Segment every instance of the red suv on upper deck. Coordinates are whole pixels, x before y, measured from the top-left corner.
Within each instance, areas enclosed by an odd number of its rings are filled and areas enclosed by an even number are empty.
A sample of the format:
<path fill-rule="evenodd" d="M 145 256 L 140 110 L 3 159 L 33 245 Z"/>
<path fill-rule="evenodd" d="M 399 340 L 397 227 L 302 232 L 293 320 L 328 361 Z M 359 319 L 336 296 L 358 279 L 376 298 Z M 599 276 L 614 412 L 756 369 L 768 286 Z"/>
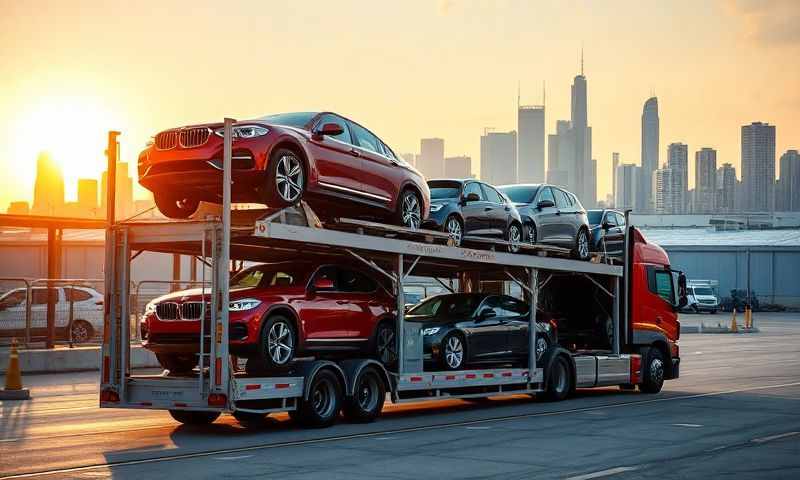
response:
<path fill-rule="evenodd" d="M 331 112 L 303 112 L 271 115 L 235 124 L 233 128 L 232 175 L 233 181 L 232 202 L 262 203 L 277 207 L 293 205 L 306 196 L 313 203 L 326 203 L 320 211 L 324 214 L 327 206 L 335 205 L 336 216 L 360 216 L 417 228 L 428 215 L 430 200 L 429 190 L 422 175 L 395 153 L 379 138 L 357 123 Z M 153 192 L 156 204 L 163 214 L 172 218 L 188 218 L 197 210 L 199 201 L 221 203 L 222 192 L 223 124 L 217 123 L 174 128 L 160 132 L 138 158 L 139 183 Z M 343 199 L 347 207 L 345 211 L 341 209 Z"/>
<path fill-rule="evenodd" d="M 396 354 L 394 341 L 396 300 L 383 284 L 366 272 L 338 262 L 322 260 L 263 264 L 246 269 L 233 276 L 230 282 L 229 331 L 231 353 L 248 359 L 248 370 L 254 364 L 257 369 L 286 366 L 298 355 L 328 355 L 357 352 L 375 356 L 385 363 L 392 363 Z M 190 372 L 197 363 L 196 355 L 199 351 L 200 319 L 204 311 L 206 320 L 210 318 L 209 290 L 204 299 L 200 288 L 171 293 L 148 302 L 140 325 L 144 347 L 155 352 L 162 366 L 173 373 Z M 210 324 L 207 320 L 204 332 L 210 332 Z"/>

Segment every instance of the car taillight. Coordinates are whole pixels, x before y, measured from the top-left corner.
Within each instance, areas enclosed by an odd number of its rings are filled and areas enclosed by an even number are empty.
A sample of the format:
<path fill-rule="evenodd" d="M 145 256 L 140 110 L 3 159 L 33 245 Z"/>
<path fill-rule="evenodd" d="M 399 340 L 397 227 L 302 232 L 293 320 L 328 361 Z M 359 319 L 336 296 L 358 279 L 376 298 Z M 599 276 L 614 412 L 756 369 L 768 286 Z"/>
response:
<path fill-rule="evenodd" d="M 121 401 L 117 392 L 111 389 L 103 389 L 100 394 L 100 402 L 108 402 L 117 403 Z"/>
<path fill-rule="evenodd" d="M 209 394 L 208 399 L 208 406 L 223 407 L 227 404 L 227 396 L 224 394 L 220 394 L 212 393 L 214 394 Z"/>

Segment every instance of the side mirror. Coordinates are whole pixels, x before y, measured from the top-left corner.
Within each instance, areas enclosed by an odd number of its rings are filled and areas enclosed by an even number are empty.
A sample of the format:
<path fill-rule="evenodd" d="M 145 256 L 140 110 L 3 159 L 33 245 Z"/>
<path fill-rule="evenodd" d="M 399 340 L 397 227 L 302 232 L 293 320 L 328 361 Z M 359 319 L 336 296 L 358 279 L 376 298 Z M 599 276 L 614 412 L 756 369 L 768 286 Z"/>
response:
<path fill-rule="evenodd" d="M 343 128 L 339 125 L 335 123 L 324 123 L 322 127 L 315 131 L 314 134 L 315 138 L 321 139 L 325 136 L 338 136 L 344 132 Z"/>
<path fill-rule="evenodd" d="M 607 222 L 603 222 L 601 226 L 602 226 L 602 229 L 607 230 L 611 229 L 612 228 L 611 224 Z"/>
<path fill-rule="evenodd" d="M 492 309 L 488 307 L 486 307 L 479 313 L 478 318 L 480 320 L 484 320 L 489 318 L 496 317 L 496 312 Z"/>
<path fill-rule="evenodd" d="M 330 290 L 334 289 L 334 283 L 331 279 L 324 277 L 318 277 L 313 280 L 312 288 L 313 292 Z"/>
<path fill-rule="evenodd" d="M 464 197 L 464 201 L 466 202 L 470 202 L 479 201 L 480 199 L 479 195 L 473 192 L 471 192 Z"/>
<path fill-rule="evenodd" d="M 540 210 L 544 208 L 548 208 L 556 206 L 552 200 L 542 200 L 538 202 L 537 207 Z"/>
<path fill-rule="evenodd" d="M 686 306 L 688 302 L 687 294 L 686 277 L 683 272 L 676 271 L 672 271 L 673 283 L 673 287 L 676 297 L 673 303 L 673 307 L 680 309 Z"/>

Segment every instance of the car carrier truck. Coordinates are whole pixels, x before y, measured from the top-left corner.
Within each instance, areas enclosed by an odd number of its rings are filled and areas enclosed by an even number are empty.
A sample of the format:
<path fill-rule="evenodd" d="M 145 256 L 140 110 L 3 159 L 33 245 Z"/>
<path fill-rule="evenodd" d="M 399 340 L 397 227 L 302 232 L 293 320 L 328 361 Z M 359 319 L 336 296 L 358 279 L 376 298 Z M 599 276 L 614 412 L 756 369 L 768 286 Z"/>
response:
<path fill-rule="evenodd" d="M 664 381 L 678 377 L 680 364 L 678 310 L 685 302 L 685 277 L 672 267 L 664 250 L 648 242 L 638 230 L 628 223 L 623 264 L 599 257 L 590 262 L 564 258 L 557 249 L 527 244 L 517 253 L 505 253 L 506 246 L 483 242 L 480 249 L 454 245 L 445 234 L 343 218 L 323 225 L 306 204 L 279 210 L 230 211 L 231 120 L 226 118 L 223 163 L 223 207 L 220 215 L 197 220 L 133 221 L 110 224 L 106 236 L 106 289 L 100 396 L 101 408 L 167 409 L 178 422 L 197 424 L 213 422 L 220 414 L 229 413 L 242 420 L 285 411 L 297 422 L 310 426 L 329 426 L 340 414 L 355 421 L 370 421 L 379 416 L 387 396 L 395 403 L 526 394 L 562 401 L 578 388 L 618 386 L 647 393 L 659 393 Z M 229 273 L 231 261 L 276 262 L 317 254 L 340 256 L 374 269 L 389 281 L 396 296 L 397 361 L 387 366 L 373 358 L 298 358 L 289 368 L 255 375 L 240 371 L 229 353 Z M 536 325 L 537 306 L 558 314 L 558 341 L 539 358 L 529 354 L 525 364 L 452 371 L 427 370 L 422 353 L 423 337 L 419 324 L 404 321 L 404 284 L 410 275 L 435 278 L 445 285 L 457 285 L 458 291 L 471 292 L 499 282 L 513 282 L 521 288 L 530 306 L 530 325 Z M 131 262 L 143 251 L 188 255 L 201 259 L 211 270 L 199 342 L 198 368 L 186 375 L 133 373 L 130 362 L 132 308 L 129 276 Z M 529 345 L 536 345 L 537 328 L 528 328 Z"/>

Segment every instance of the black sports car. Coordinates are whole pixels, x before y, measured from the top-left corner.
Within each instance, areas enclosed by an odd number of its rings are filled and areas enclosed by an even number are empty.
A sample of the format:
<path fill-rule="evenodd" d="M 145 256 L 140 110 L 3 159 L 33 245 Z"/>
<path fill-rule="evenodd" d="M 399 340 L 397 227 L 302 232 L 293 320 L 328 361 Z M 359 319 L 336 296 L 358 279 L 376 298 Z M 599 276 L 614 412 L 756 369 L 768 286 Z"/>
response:
<path fill-rule="evenodd" d="M 435 296 L 412 308 L 404 317 L 407 322 L 422 322 L 425 362 L 447 370 L 457 370 L 469 365 L 491 363 L 527 362 L 529 347 L 529 304 L 509 296 L 474 293 L 455 293 Z M 537 312 L 536 356 L 539 360 L 549 346 L 557 343 L 555 322 L 541 312 Z"/>
<path fill-rule="evenodd" d="M 479 181 L 469 179 L 465 180 L 432 180 L 427 182 L 431 193 L 430 217 L 423 223 L 422 228 L 448 232 L 459 246 L 464 236 L 479 236 L 506 240 L 510 242 L 509 249 L 513 253 L 519 250 L 518 244 L 524 241 L 522 223 L 519 213 L 512 203 L 491 186 Z"/>
<path fill-rule="evenodd" d="M 590 254 L 589 237 L 589 225 L 586 212 L 575 195 L 559 187 L 543 184 L 526 184 L 524 185 L 509 185 L 498 187 L 501 192 L 513 202 L 520 214 L 525 230 L 525 238 L 532 243 L 550 244 L 571 249 L 573 257 L 583 260 L 587 260 Z"/>

